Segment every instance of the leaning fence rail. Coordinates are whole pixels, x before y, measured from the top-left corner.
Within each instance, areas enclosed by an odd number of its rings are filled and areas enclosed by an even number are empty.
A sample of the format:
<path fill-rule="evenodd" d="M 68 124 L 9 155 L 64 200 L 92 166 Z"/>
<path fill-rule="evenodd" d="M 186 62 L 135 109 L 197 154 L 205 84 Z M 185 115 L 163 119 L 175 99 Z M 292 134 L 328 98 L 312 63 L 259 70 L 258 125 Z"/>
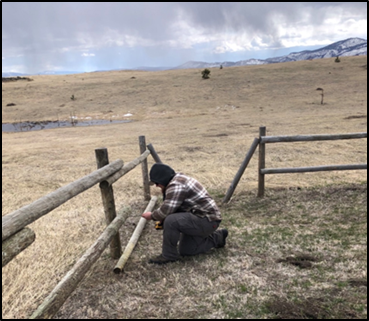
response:
<path fill-rule="evenodd" d="M 235 190 L 240 180 L 256 149 L 259 144 L 259 139 L 255 138 L 244 160 L 239 169 L 226 194 L 223 200 L 223 204 L 229 201 Z"/>

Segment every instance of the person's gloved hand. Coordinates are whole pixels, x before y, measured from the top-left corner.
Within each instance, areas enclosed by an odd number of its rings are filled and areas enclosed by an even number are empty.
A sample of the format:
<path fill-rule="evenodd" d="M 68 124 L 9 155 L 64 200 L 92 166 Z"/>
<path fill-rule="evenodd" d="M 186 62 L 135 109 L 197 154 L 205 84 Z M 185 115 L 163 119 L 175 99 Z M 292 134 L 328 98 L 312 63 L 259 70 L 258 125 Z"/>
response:
<path fill-rule="evenodd" d="M 156 230 L 160 230 L 163 229 L 163 222 L 159 221 L 156 221 L 155 224 L 155 228 Z"/>

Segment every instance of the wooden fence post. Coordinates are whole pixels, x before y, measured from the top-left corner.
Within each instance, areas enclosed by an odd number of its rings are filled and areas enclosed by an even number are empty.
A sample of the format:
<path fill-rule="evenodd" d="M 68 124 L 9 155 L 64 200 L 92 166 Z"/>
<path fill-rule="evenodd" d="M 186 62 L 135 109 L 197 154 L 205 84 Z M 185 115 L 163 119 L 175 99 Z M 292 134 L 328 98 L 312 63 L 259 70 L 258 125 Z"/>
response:
<path fill-rule="evenodd" d="M 149 179 L 149 175 L 147 159 L 146 159 L 141 163 L 142 169 L 143 182 L 144 194 L 144 198 L 147 202 L 148 201 L 151 199 L 150 190 Z M 146 150 L 146 145 L 145 136 L 139 136 L 139 140 L 140 152 L 141 154 L 145 152 Z"/>
<path fill-rule="evenodd" d="M 261 138 L 262 136 L 266 136 L 266 128 L 266 126 L 259 127 L 259 158 L 258 179 L 258 197 L 262 197 L 264 196 L 265 182 L 265 176 L 266 175 L 262 174 L 261 169 L 265 169 L 265 143 L 262 143 L 262 139 Z"/>
<path fill-rule="evenodd" d="M 113 190 L 113 186 L 106 184 L 100 184 L 100 188 L 107 226 L 116 218 L 116 211 Z M 112 238 L 110 245 L 110 251 L 112 259 L 117 259 L 122 255 L 122 251 L 119 232 Z M 105 165 L 109 164 L 107 148 L 98 148 L 100 149 L 95 149 L 95 153 L 97 164 L 98 169 L 105 166 Z"/>

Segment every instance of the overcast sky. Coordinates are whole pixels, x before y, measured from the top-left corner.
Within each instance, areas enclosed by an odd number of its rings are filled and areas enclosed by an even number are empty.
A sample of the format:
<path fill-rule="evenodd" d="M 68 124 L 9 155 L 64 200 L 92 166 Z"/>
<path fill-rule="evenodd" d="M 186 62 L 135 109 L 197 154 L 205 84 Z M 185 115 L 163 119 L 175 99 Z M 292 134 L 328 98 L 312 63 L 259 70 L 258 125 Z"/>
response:
<path fill-rule="evenodd" d="M 280 56 L 296 51 L 311 50 L 352 37 L 367 39 L 367 2 L 361 2 L 276 2 L 211 2 L 172 2 L 168 3 L 90 2 L 2 2 L 2 72 L 35 73 L 50 70 L 87 71 L 134 68 L 142 66 L 159 67 L 175 67 L 189 61 L 220 62 L 246 60 L 252 58 L 263 59 Z"/>

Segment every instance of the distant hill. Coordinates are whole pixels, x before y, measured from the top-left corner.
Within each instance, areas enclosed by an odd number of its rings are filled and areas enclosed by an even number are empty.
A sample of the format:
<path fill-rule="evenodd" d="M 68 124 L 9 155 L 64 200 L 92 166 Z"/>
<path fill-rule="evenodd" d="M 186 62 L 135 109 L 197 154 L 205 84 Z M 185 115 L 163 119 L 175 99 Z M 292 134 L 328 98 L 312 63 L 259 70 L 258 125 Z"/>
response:
<path fill-rule="evenodd" d="M 6 72 L 4 73 L 3 71 L 2 76 L 3 77 L 11 77 L 24 76 L 28 76 L 28 74 L 21 73 L 11 72 Z"/>
<path fill-rule="evenodd" d="M 220 67 L 221 64 L 224 67 L 232 67 L 250 65 L 268 64 L 293 61 L 308 60 L 326 58 L 330 58 L 340 56 L 350 56 L 367 55 L 367 40 L 359 38 L 351 38 L 337 42 L 319 49 L 313 50 L 307 50 L 299 52 L 293 52 L 287 55 L 279 57 L 269 58 L 264 60 L 258 59 L 253 59 L 243 60 L 236 62 L 216 62 L 212 63 L 193 61 L 191 61 L 172 69 L 205 68 Z"/>
<path fill-rule="evenodd" d="M 85 72 L 77 71 L 44 71 L 42 72 L 30 74 L 21 73 L 13 72 L 2 72 L 2 77 L 8 77 L 25 76 L 44 75 L 57 75 L 74 74 L 83 73 Z"/>
<path fill-rule="evenodd" d="M 224 67 L 233 67 L 249 65 L 255 65 L 276 63 L 293 61 L 308 60 L 337 57 L 350 56 L 367 55 L 367 40 L 359 38 L 351 38 L 336 42 L 322 48 L 314 50 L 307 50 L 299 52 L 293 52 L 287 55 L 273 58 L 268 58 L 264 60 L 260 59 L 251 59 L 234 62 L 227 61 L 210 63 L 198 61 L 189 61 L 177 67 L 152 67 L 144 66 L 130 69 L 132 70 L 153 71 L 198 68 L 210 68 L 223 66 Z M 38 75 L 57 75 L 70 74 L 85 73 L 80 71 L 44 71 L 36 74 Z M 11 72 L 2 73 L 2 77 L 29 76 L 31 74 L 26 74 Z M 116 70 L 128 70 L 126 69 L 113 69 Z"/>

